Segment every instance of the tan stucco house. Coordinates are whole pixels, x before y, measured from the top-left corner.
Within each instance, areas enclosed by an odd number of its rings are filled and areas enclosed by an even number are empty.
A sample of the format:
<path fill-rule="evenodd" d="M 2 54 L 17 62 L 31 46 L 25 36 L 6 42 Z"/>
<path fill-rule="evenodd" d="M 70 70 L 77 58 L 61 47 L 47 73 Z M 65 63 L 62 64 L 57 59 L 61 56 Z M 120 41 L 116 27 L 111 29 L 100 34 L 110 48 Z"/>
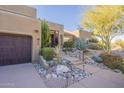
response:
<path fill-rule="evenodd" d="M 70 31 L 64 30 L 64 42 L 70 41 L 74 41 L 77 37 L 74 33 Z"/>
<path fill-rule="evenodd" d="M 23 63 L 32 62 L 36 62 L 38 61 L 39 53 L 41 42 L 41 20 L 37 19 L 36 16 L 36 9 L 33 8 L 29 6 L 15 5 L 0 5 L 0 65 L 5 65 Z M 61 37 L 62 38 L 63 38 L 63 27 L 64 29 L 63 25 L 58 24 L 49 22 L 49 25 L 51 32 L 51 36 L 53 36 L 53 42 L 54 42 L 55 37 L 54 35 L 56 35 L 58 38 L 58 34 L 56 33 L 61 32 L 59 33 Z M 63 39 L 62 40 L 61 38 L 61 42 L 63 42 Z M 52 35 L 53 32 L 55 34 L 53 35 Z"/>
<path fill-rule="evenodd" d="M 91 38 L 91 32 L 85 31 L 86 30 L 81 31 L 77 30 L 76 31 L 72 31 L 64 30 L 64 42 L 69 41 L 73 41 L 77 39 L 77 38 L 81 38 L 87 40 Z"/>
<path fill-rule="evenodd" d="M 29 6 L 14 5 L 8 6 L 10 5 L 0 5 L 0 65 L 12 64 L 21 63 L 37 61 L 39 53 L 40 43 L 40 38 L 41 30 L 40 32 L 41 27 L 40 25 L 40 21 L 36 19 L 36 10 L 33 8 Z"/>
<path fill-rule="evenodd" d="M 64 40 L 63 42 L 64 36 L 64 26 L 61 24 L 50 22 L 48 22 L 49 27 L 51 34 L 51 45 L 49 46 L 54 47 L 59 44 L 62 46 L 63 46 L 63 44 Z"/>

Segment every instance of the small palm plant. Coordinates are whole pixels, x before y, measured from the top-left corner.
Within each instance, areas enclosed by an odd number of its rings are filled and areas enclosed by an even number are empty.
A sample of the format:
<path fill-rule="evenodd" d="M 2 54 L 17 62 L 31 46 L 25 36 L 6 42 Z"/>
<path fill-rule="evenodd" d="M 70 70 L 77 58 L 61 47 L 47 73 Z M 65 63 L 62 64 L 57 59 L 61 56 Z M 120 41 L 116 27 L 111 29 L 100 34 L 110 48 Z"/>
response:
<path fill-rule="evenodd" d="M 86 51 L 86 50 L 88 46 L 88 45 L 85 39 L 84 39 L 78 38 L 80 39 L 77 39 L 75 43 L 75 47 L 79 50 L 80 50 L 79 55 L 80 55 L 80 59 L 83 61 L 81 62 L 83 65 L 83 72 L 84 70 L 84 65 L 85 67 L 84 62 L 84 53 L 85 55 L 84 51 Z"/>

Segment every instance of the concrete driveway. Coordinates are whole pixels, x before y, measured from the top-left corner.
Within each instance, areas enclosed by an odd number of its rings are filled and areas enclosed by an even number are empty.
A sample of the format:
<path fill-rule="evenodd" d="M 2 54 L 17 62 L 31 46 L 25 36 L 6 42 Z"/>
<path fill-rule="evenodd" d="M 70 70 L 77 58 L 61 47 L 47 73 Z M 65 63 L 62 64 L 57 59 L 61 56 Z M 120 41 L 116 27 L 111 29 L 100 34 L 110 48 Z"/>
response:
<path fill-rule="evenodd" d="M 42 88 L 46 87 L 44 83 L 43 82 L 43 81 L 40 77 L 31 63 L 28 63 L 24 64 L 11 65 L 7 66 L 0 66 L 0 88 Z"/>

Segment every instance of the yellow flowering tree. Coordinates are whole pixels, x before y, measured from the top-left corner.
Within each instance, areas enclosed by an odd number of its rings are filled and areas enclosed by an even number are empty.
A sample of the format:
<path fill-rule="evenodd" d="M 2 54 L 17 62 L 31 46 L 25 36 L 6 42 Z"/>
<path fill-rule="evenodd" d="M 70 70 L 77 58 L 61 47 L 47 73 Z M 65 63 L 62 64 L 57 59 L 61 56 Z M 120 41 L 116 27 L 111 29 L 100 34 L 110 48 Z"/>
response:
<path fill-rule="evenodd" d="M 103 47 L 106 52 L 109 53 L 111 52 L 111 42 L 114 37 L 120 34 L 122 34 L 123 30 L 124 17 L 123 17 L 124 15 L 123 10 L 123 6 L 97 6 L 89 10 L 85 13 L 84 17 L 81 21 L 82 26 L 87 29 L 93 32 L 93 36 L 94 35 L 100 38 L 100 39 L 104 46 Z"/>

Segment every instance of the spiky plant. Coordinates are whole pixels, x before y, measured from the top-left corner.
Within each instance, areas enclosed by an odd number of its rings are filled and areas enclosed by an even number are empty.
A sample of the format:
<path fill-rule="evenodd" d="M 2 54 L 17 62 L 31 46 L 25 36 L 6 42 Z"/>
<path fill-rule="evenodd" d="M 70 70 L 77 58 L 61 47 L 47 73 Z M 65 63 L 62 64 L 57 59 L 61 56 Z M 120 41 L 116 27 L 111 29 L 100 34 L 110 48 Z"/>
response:
<path fill-rule="evenodd" d="M 60 50 L 58 45 L 57 47 L 56 45 L 55 50 L 57 61 L 57 63 L 60 63 L 61 59 Z"/>

